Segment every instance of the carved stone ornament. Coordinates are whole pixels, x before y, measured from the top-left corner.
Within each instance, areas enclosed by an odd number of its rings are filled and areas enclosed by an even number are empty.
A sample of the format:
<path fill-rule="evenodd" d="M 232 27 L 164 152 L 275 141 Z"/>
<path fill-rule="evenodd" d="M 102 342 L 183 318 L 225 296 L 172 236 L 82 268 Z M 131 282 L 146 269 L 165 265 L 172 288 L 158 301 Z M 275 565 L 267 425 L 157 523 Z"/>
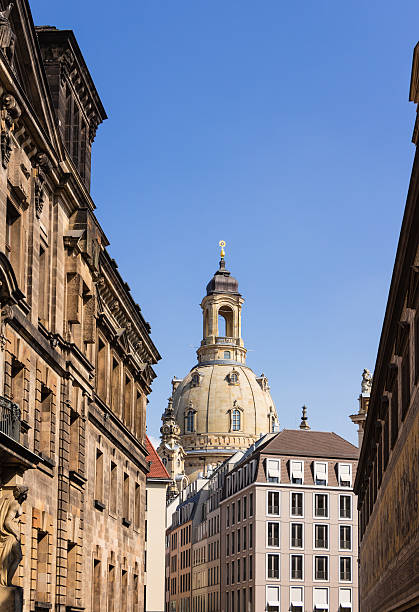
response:
<path fill-rule="evenodd" d="M 8 305 L 3 307 L 0 314 L 0 351 L 4 351 L 7 343 L 7 339 L 5 331 L 6 324 L 13 316 L 13 311 L 11 306 Z"/>
<path fill-rule="evenodd" d="M 369 394 L 371 393 L 372 381 L 372 377 L 371 373 L 368 369 L 364 369 L 363 372 L 362 377 L 362 381 L 361 386 L 362 394 Z"/>
<path fill-rule="evenodd" d="M 0 136 L 0 144 L 3 168 L 7 168 L 9 163 L 12 149 L 12 145 L 11 132 L 13 131 L 14 121 L 20 116 L 21 111 L 15 99 L 11 94 L 5 93 L 0 100 L 0 107 L 1 109 L 0 114 L 1 120 L 0 129 L 1 127 Z"/>
<path fill-rule="evenodd" d="M 43 207 L 45 200 L 45 190 L 44 192 L 45 175 L 48 174 L 51 169 L 51 163 L 46 153 L 40 151 L 35 157 L 33 162 L 34 190 L 34 201 L 36 217 L 39 219 L 42 213 Z"/>
<path fill-rule="evenodd" d="M 13 497 L 2 497 L 0 500 L 0 587 L 7 587 L 13 586 L 12 581 L 17 568 L 22 559 L 21 540 L 19 524 L 21 515 L 23 514 L 22 504 L 27 499 L 28 487 L 24 486 L 16 486 L 13 490 Z"/>
<path fill-rule="evenodd" d="M 16 37 L 11 26 L 10 18 L 10 14 L 14 4 L 10 3 L 4 11 L 0 11 L 0 47 L 6 55 L 11 63 L 13 59 Z"/>

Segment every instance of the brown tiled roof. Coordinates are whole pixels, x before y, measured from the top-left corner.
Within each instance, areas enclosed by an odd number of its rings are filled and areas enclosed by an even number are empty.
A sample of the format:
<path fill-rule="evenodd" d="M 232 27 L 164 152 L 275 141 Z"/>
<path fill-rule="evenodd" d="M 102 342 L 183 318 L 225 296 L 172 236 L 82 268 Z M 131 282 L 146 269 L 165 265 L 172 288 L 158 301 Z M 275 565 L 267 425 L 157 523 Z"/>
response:
<path fill-rule="evenodd" d="M 355 446 L 333 432 L 323 432 L 307 430 L 290 430 L 284 429 L 275 436 L 263 449 L 263 453 L 275 453 L 283 455 L 289 455 L 332 458 L 340 458 L 357 460 L 359 455 L 359 449 Z"/>
<path fill-rule="evenodd" d="M 147 461 L 151 462 L 149 475 L 147 475 L 147 479 L 153 478 L 170 480 L 170 477 L 155 449 L 147 435 L 145 437 L 146 445 L 147 453 L 148 451 Z"/>

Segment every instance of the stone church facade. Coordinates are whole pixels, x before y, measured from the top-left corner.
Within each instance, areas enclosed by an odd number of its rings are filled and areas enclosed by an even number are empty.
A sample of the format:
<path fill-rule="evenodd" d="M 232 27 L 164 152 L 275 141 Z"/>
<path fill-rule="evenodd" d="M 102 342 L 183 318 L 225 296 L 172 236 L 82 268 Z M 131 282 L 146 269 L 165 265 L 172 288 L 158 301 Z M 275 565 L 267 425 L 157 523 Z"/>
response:
<path fill-rule="evenodd" d="M 28 486 L 28 499 L 24 502 L 20 528 L 23 558 L 13 579 L 22 588 L 25 612 L 45 610 L 94 612 L 143 609 L 145 492 L 148 469 L 145 430 L 147 396 L 155 374 L 152 366 L 161 358 L 150 337 L 150 327 L 106 249 L 109 243 L 96 217 L 95 206 L 90 195 L 91 150 L 97 127 L 107 117 L 73 33 L 49 27 L 34 28 L 28 0 L 16 0 L 9 15 L 4 2 L 0 8 L 0 379 L 0 504 L 7 504 L 16 486 Z M 7 597 L 7 587 L 0 585 L 0 596 Z"/>

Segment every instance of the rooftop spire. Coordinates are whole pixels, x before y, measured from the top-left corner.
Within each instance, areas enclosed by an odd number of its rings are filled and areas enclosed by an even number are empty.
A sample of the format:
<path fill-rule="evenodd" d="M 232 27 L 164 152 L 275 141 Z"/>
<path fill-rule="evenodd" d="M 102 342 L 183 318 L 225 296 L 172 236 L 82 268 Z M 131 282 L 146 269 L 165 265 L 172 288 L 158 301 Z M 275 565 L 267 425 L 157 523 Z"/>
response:
<path fill-rule="evenodd" d="M 302 413 L 301 422 L 299 428 L 302 430 L 309 430 L 311 429 L 307 421 L 307 407 L 304 405 L 302 408 Z"/>
<path fill-rule="evenodd" d="M 221 258 L 219 264 L 219 268 L 220 270 L 224 270 L 225 268 L 225 262 L 224 258 L 225 256 L 225 252 L 224 248 L 226 245 L 225 241 L 224 240 L 220 240 L 219 245 L 221 248 L 220 256 Z"/>

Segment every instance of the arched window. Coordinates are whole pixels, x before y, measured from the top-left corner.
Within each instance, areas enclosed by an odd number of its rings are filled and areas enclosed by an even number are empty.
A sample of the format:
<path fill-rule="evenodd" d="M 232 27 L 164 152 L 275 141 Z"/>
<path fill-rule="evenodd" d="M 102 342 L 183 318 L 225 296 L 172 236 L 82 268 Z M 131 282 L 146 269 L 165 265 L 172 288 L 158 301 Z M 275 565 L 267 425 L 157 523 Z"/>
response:
<path fill-rule="evenodd" d="M 200 377 L 199 373 L 194 373 L 192 377 L 192 385 L 195 386 L 199 386 L 200 382 Z"/>
<path fill-rule="evenodd" d="M 231 352 L 229 351 L 224 351 L 224 359 L 231 359 Z"/>
<path fill-rule="evenodd" d="M 194 430 L 194 411 L 190 410 L 189 410 L 187 414 L 186 423 L 186 428 L 187 432 L 193 432 Z"/>
<path fill-rule="evenodd" d="M 237 373 L 233 371 L 230 375 L 230 383 L 233 384 L 237 384 L 238 382 L 238 375 Z"/>
<path fill-rule="evenodd" d="M 167 458 L 165 457 L 163 457 L 162 462 L 165 467 L 167 464 Z"/>
<path fill-rule="evenodd" d="M 241 425 L 241 418 L 240 411 L 237 409 L 233 409 L 231 418 L 232 420 L 232 431 L 240 431 Z"/>

